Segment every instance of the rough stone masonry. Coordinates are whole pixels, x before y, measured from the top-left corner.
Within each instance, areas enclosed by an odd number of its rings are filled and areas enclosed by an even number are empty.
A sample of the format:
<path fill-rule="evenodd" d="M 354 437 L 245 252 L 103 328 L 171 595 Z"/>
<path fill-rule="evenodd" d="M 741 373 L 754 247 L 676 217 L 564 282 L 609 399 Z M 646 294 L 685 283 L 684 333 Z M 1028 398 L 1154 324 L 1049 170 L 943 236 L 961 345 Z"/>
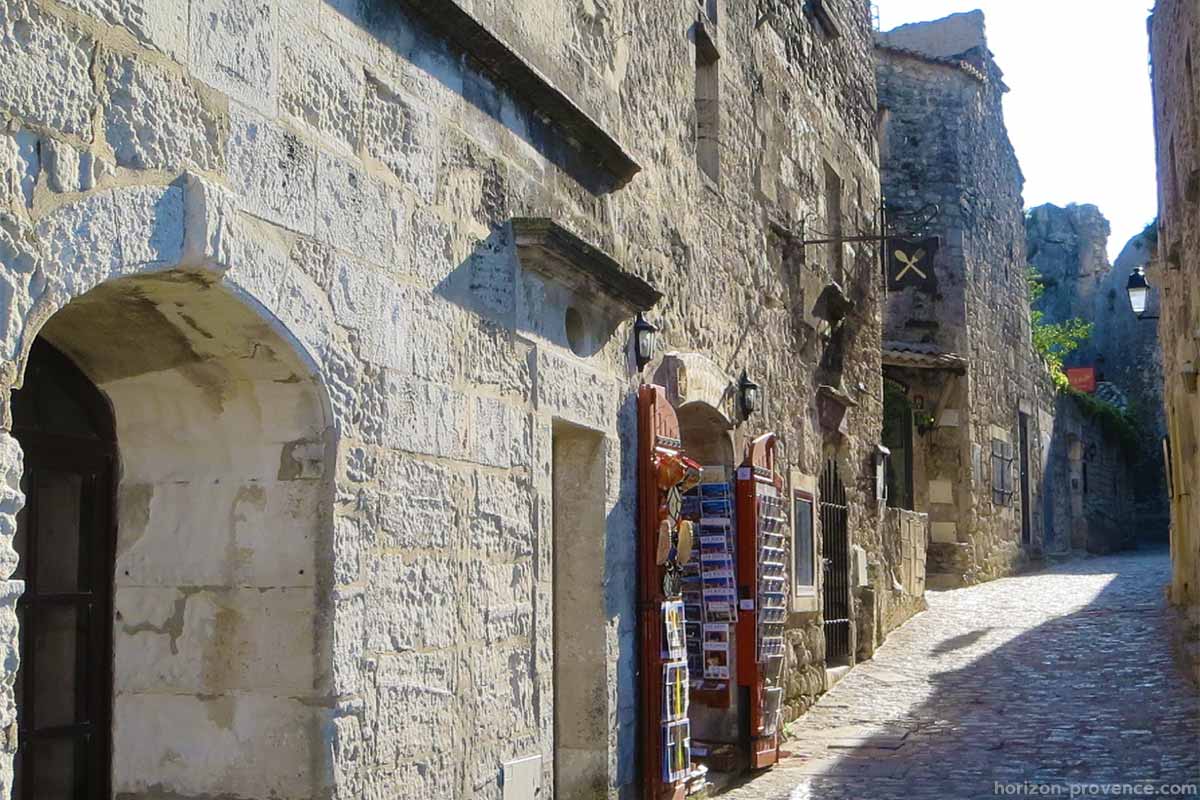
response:
<path fill-rule="evenodd" d="M 834 457 L 848 486 L 852 536 L 868 567 L 854 610 L 856 627 L 875 644 L 904 615 L 874 613 L 888 596 L 913 606 L 894 582 L 901 550 L 886 543 L 875 498 L 874 457 L 880 426 L 880 288 L 872 246 L 801 246 L 802 232 L 870 230 L 879 202 L 872 39 L 865 3 L 805 11 L 800 3 L 650 4 L 625 0 L 408 4 L 380 0 L 188 1 L 10 0 L 0 5 L 0 317 L 4 492 L 0 495 L 1 797 L 12 791 L 20 663 L 65 664 L 29 640 L 22 595 L 42 577 L 22 573 L 23 495 L 48 499 L 59 488 L 26 426 L 25 380 L 52 373 L 40 354 L 48 344 L 79 370 L 111 410 L 117 466 L 111 525 L 112 629 L 101 615 L 95 641 L 112 645 L 111 708 L 97 710 L 91 790 L 127 798 L 502 798 L 505 771 L 542 785 L 585 786 L 574 797 L 629 797 L 635 789 L 635 388 L 642 377 L 679 380 L 672 364 L 688 363 L 696 404 L 709 409 L 737 458 L 749 437 L 772 429 L 784 438 L 789 469 L 812 478 Z M 820 609 L 791 618 L 788 707 L 793 715 L 825 688 Z M 641 376 L 631 363 L 632 277 L 662 294 L 651 313 L 667 349 L 691 359 L 659 359 Z M 585 624 L 590 638 L 578 673 L 556 675 L 556 632 Z M 18 769 L 23 781 L 64 781 L 72 758 L 53 748 Z M 745 421 L 731 409 L 736 377 L 744 369 L 764 387 L 763 410 Z M 582 532 L 593 538 L 592 559 L 560 559 Z M 562 505 L 586 496 L 589 518 L 565 525 Z M 837 426 L 818 413 L 818 386 L 842 408 Z M 587 688 L 556 703 L 557 685 Z M 588 619 L 563 618 L 562 609 L 583 607 Z"/>

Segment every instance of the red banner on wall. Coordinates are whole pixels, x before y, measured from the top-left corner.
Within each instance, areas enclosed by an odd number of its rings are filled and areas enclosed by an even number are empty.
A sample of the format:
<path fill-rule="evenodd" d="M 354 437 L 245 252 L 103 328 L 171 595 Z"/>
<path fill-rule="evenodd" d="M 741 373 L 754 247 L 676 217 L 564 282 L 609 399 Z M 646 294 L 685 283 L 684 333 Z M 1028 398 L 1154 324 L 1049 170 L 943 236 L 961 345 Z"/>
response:
<path fill-rule="evenodd" d="M 1078 368 L 1068 368 L 1066 372 L 1069 383 L 1072 388 L 1078 391 L 1086 393 L 1094 393 L 1096 389 L 1096 376 L 1094 367 L 1080 367 Z"/>

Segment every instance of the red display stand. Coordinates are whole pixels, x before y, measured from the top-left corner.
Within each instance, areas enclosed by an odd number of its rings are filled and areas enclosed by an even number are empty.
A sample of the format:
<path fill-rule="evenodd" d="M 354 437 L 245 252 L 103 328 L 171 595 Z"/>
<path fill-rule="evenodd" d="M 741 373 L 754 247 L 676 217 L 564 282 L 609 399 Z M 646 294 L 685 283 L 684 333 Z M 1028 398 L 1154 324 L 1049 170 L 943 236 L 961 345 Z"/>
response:
<path fill-rule="evenodd" d="M 771 766 L 777 761 L 782 694 L 783 630 L 787 612 L 786 523 L 784 482 L 776 466 L 777 437 L 773 433 L 756 438 L 748 447 L 745 458 L 737 473 L 738 560 L 737 565 L 739 608 L 737 639 L 738 684 L 748 689 L 749 745 L 750 764 L 754 770 Z"/>

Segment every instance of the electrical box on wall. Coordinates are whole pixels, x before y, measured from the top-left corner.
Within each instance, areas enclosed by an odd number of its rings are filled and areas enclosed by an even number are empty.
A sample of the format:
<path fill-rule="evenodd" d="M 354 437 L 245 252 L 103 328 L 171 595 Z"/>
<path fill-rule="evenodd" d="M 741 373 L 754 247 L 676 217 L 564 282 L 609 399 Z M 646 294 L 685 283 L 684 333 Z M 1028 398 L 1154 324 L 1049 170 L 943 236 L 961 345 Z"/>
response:
<path fill-rule="evenodd" d="M 541 791 L 542 761 L 542 756 L 536 755 L 508 762 L 503 764 L 502 779 L 503 800 L 542 800 L 549 796 Z"/>

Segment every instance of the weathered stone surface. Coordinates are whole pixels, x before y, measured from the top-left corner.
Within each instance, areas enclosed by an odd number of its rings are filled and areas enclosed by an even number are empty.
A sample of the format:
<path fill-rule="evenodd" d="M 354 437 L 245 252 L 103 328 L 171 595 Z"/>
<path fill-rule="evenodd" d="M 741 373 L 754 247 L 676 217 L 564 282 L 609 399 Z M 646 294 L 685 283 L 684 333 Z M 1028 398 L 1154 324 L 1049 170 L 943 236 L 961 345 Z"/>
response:
<path fill-rule="evenodd" d="M 383 182 L 367 174 L 354 164 L 320 153 L 318 157 L 316 185 L 316 237 L 322 241 L 374 264 L 390 267 L 395 263 L 397 243 L 401 241 L 408 217 L 401 194 Z"/>
<path fill-rule="evenodd" d="M 89 70 L 95 45 L 85 34 L 41 9 L 32 0 L 13 0 L 0 7 L 0 74 L 7 76 L 0 87 L 0 107 L 31 122 L 91 141 L 91 116 L 99 99 Z"/>
<path fill-rule="evenodd" d="M 60 0 L 61 4 L 115 26 L 121 27 L 143 44 L 158 50 L 179 63 L 186 62 L 188 39 L 188 4 L 172 0 Z"/>
<path fill-rule="evenodd" d="M 280 110 L 350 155 L 356 151 L 359 143 L 364 93 L 364 74 L 361 66 L 354 57 L 338 50 L 326 40 L 314 37 L 305 28 L 289 28 L 289 36 L 283 39 L 280 55 Z"/>
<path fill-rule="evenodd" d="M 39 238 L 46 243 L 48 263 L 68 291 L 84 291 L 105 279 L 147 266 L 166 266 L 178 263 L 182 254 L 184 226 L 182 190 L 177 187 L 135 187 L 95 193 L 56 212 L 42 221 L 37 230 Z"/>
<path fill-rule="evenodd" d="M 118 165 L 137 169 L 167 169 L 191 166 L 206 170 L 216 170 L 223 166 L 224 141 L 227 134 L 227 123 L 224 117 L 210 109 L 195 87 L 183 78 L 134 58 L 113 56 L 106 60 L 105 71 L 109 99 L 105 106 L 105 136 L 115 154 Z"/>
<path fill-rule="evenodd" d="M 278 99 L 277 41 L 279 28 L 275 22 L 274 4 L 262 1 L 242 2 L 238 0 L 196 0 L 190 4 L 189 29 L 189 64 L 196 77 L 218 90 L 243 103 L 270 116 L 274 114 Z"/>
<path fill-rule="evenodd" d="M 317 156 L 315 149 L 295 134 L 255 113 L 235 108 L 231 110 L 230 133 L 228 148 L 229 180 L 249 212 L 290 229 L 311 234 L 314 228 L 316 199 L 315 188 Z"/>
<path fill-rule="evenodd" d="M 1164 379 L 1163 396 L 1168 435 L 1166 445 L 1170 466 L 1171 529 L 1170 538 L 1173 566 L 1169 598 L 1182 609 L 1178 641 L 1180 659 L 1200 684 L 1200 525 L 1200 493 L 1192 489 L 1200 479 L 1200 451 L 1195 420 L 1197 367 L 1200 357 L 1196 336 L 1198 313 L 1196 266 L 1200 258 L 1200 227 L 1195 224 L 1196 204 L 1200 199 L 1200 120 L 1195 103 L 1157 102 L 1153 106 L 1158 184 L 1158 216 L 1150 232 L 1157 267 L 1149 271 L 1148 281 L 1157 289 L 1161 318 L 1157 323 Z M 1154 98 L 1190 97 L 1196 94 L 1194 66 L 1196 42 L 1200 41 L 1200 15 L 1195 5 L 1184 0 L 1158 0 L 1148 24 Z"/>
<path fill-rule="evenodd" d="M 443 648 L 453 643 L 457 635 L 457 594 L 452 591 L 428 592 L 427 587 L 453 588 L 461 584 L 459 565 L 445 557 L 418 556 L 411 558 L 394 554 L 379 556 L 372 564 L 372 579 L 366 595 L 366 642 L 368 649 L 381 652 L 401 652 L 412 649 Z"/>
<path fill-rule="evenodd" d="M 440 138 L 440 132 L 433 114 L 395 91 L 377 76 L 368 74 L 366 83 L 363 136 L 363 143 L 367 153 L 384 164 L 394 175 L 426 202 L 432 198 L 435 184 L 434 173 L 428 167 L 438 161 L 437 144 Z"/>

